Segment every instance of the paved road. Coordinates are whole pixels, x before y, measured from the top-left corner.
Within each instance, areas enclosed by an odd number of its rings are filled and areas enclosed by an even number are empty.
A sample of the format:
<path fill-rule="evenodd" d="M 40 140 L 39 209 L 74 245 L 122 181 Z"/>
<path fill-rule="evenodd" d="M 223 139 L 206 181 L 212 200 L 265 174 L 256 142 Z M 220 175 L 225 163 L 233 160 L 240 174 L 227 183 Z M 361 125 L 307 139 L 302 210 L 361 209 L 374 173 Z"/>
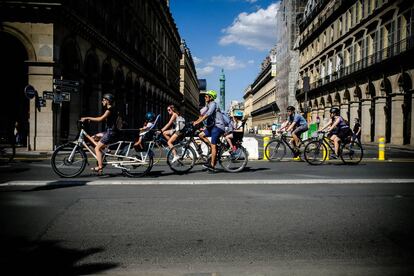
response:
<path fill-rule="evenodd" d="M 81 275 L 102 273 L 112 275 L 331 275 L 413 275 L 414 229 L 412 214 L 414 207 L 414 183 L 396 184 L 320 185 L 225 185 L 75 186 L 0 186 L 0 243 L 0 270 L 3 275 Z M 5 270 L 12 270 L 13 274 L 5 274 Z"/>
<path fill-rule="evenodd" d="M 343 165 L 340 161 L 332 162 L 319 166 L 311 166 L 304 162 L 278 162 L 272 163 L 265 161 L 250 161 L 245 171 L 238 173 L 227 173 L 223 171 L 213 174 L 202 171 L 201 165 L 196 166 L 190 173 L 183 175 L 178 175 L 174 173 L 164 164 L 155 165 L 149 175 L 143 178 L 134 179 L 123 176 L 118 169 L 105 169 L 104 176 L 97 176 L 89 171 L 88 166 L 80 177 L 71 180 L 87 182 L 99 180 L 114 181 L 134 181 L 139 182 L 153 180 L 153 181 L 170 180 L 215 181 L 215 180 L 238 181 L 251 181 L 268 179 L 277 180 L 285 179 L 286 180 L 339 179 L 391 179 L 395 178 L 402 179 L 414 179 L 413 163 L 409 160 L 403 160 L 400 162 L 381 162 L 367 161 L 355 166 Z M 37 161 L 29 160 L 27 161 L 21 161 L 0 167 L 0 184 L 12 181 L 60 181 L 64 180 L 53 173 L 48 160 L 39 160 Z"/>

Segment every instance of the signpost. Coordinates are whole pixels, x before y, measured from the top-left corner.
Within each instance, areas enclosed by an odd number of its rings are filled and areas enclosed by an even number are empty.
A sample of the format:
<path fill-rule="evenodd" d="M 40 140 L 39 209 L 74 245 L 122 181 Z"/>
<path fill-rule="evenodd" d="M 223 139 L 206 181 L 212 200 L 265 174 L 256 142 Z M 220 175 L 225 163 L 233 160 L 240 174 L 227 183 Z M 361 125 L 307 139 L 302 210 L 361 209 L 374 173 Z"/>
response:
<path fill-rule="evenodd" d="M 29 84 L 25 87 L 24 91 L 25 95 L 28 99 L 32 99 L 36 96 L 37 92 L 33 86 Z"/>

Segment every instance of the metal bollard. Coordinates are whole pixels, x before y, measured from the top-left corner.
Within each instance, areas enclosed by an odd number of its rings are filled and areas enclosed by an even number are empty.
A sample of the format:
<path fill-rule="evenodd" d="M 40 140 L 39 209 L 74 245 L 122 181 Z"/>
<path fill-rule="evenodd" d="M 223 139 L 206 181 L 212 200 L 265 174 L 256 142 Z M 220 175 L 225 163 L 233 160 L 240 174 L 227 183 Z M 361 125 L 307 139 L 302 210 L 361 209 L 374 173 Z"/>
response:
<path fill-rule="evenodd" d="M 379 140 L 379 146 L 378 151 L 379 149 L 378 156 L 378 160 L 383 161 L 385 160 L 385 139 L 384 137 L 380 137 Z"/>
<path fill-rule="evenodd" d="M 268 159 L 265 152 L 266 148 L 266 147 L 269 143 L 270 139 L 270 137 L 266 136 L 263 139 L 263 160 L 268 160 Z M 269 151 L 267 151 L 267 155 L 269 155 Z"/>

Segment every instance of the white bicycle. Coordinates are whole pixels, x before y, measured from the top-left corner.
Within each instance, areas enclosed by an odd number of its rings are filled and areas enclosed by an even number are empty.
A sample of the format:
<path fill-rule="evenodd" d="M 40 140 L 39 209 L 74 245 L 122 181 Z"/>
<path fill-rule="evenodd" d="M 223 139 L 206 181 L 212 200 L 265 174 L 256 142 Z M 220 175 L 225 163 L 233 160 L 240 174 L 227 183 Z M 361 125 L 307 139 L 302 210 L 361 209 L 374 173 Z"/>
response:
<path fill-rule="evenodd" d="M 88 162 L 87 153 L 88 151 L 96 160 L 96 156 L 94 148 L 96 143 L 90 135 L 85 131 L 85 127 L 83 122 L 79 121 L 78 124 L 79 134 L 77 140 L 57 147 L 53 153 L 51 159 L 51 163 L 53 171 L 60 176 L 67 178 L 79 176 L 84 170 Z M 148 142 L 144 151 L 136 152 L 133 147 L 134 143 L 133 139 L 122 140 L 111 144 L 103 151 L 103 167 L 110 165 L 121 170 L 121 172 L 129 177 L 140 177 L 146 175 L 151 171 L 153 164 L 153 153 L 154 141 Z M 138 130 L 121 130 L 122 135 L 127 136 L 129 132 L 136 137 Z"/>

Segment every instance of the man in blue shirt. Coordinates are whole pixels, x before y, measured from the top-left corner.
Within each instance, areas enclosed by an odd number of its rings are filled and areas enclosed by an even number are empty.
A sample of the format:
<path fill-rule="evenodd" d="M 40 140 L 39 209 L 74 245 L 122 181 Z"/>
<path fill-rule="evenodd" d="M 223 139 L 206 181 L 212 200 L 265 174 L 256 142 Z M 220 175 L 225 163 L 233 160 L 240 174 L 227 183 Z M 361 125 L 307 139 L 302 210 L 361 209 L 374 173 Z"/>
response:
<path fill-rule="evenodd" d="M 300 135 L 306 131 L 308 130 L 308 126 L 307 122 L 305 118 L 299 114 L 295 114 L 295 108 L 292 106 L 288 106 L 287 109 L 288 116 L 288 120 L 290 124 L 286 131 L 288 132 L 292 131 L 293 144 L 296 149 L 299 146 L 300 142 Z M 298 149 L 295 153 L 295 157 L 297 157 L 299 153 Z"/>
<path fill-rule="evenodd" d="M 215 165 L 216 165 L 217 145 L 220 137 L 224 134 L 225 130 L 225 125 L 222 113 L 219 110 L 218 104 L 214 101 L 217 96 L 217 92 L 213 90 L 208 90 L 210 91 L 205 92 L 205 98 L 207 110 L 199 119 L 193 122 L 194 126 L 199 124 L 205 120 L 207 120 L 206 127 L 203 132 L 201 132 L 199 136 L 202 140 L 211 145 L 211 163 L 202 165 L 211 171 L 216 172 Z M 211 142 L 206 138 L 211 136 Z"/>

